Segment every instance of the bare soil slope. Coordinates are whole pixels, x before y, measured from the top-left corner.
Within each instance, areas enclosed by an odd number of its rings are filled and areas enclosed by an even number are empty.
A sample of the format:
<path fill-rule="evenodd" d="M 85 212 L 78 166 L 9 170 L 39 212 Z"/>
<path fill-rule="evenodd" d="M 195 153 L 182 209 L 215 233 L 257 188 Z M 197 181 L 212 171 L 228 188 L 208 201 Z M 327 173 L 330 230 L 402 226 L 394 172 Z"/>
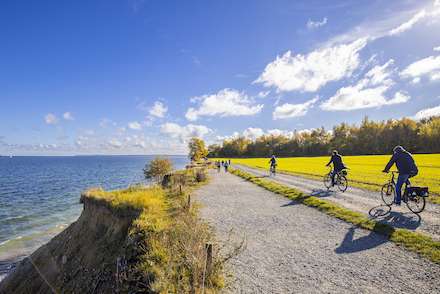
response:
<path fill-rule="evenodd" d="M 79 219 L 62 232 L 21 262 L 0 284 L 0 293 L 105 293 L 112 293 L 116 288 L 116 264 L 118 256 L 122 254 L 128 231 L 136 214 L 132 212 L 128 215 L 117 215 L 102 203 L 93 202 L 82 196 L 81 201 L 84 205 L 84 209 Z"/>

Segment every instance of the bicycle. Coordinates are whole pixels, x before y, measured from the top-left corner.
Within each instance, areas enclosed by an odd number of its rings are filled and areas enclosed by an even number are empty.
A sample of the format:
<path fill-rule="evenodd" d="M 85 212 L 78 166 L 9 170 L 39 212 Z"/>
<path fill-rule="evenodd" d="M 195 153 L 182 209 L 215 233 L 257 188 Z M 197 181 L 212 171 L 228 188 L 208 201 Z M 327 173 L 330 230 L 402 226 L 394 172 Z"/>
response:
<path fill-rule="evenodd" d="M 275 176 L 276 174 L 276 165 L 271 165 L 270 168 L 270 176 Z"/>
<path fill-rule="evenodd" d="M 347 188 L 348 186 L 348 181 L 346 177 L 348 171 L 342 170 L 340 171 L 339 171 L 335 174 L 334 185 L 337 185 L 340 191 L 344 192 Z M 331 166 L 328 168 L 330 168 L 329 172 L 325 175 L 323 181 L 328 190 L 332 185 L 332 173 L 333 171 Z"/>
<path fill-rule="evenodd" d="M 415 187 L 408 185 L 409 181 L 407 180 L 405 183 L 404 193 L 402 195 L 402 201 L 406 203 L 409 210 L 417 214 L 423 211 L 425 207 L 425 198 L 428 193 L 427 188 L 422 187 L 423 191 L 421 192 L 416 192 L 413 188 L 421 188 L 419 187 Z M 400 173 L 397 171 L 388 171 L 392 174 L 391 177 L 386 184 L 383 185 L 381 189 L 381 195 L 382 199 L 386 205 L 390 206 L 392 205 L 396 195 L 395 196 L 396 178 L 395 173 Z"/>

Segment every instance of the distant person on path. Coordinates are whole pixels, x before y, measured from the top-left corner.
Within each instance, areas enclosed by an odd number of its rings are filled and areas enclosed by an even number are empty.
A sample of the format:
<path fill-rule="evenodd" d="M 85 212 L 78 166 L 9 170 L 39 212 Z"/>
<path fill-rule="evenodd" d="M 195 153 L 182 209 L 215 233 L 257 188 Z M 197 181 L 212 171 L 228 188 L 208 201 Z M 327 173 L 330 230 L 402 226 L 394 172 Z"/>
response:
<path fill-rule="evenodd" d="M 389 170 L 393 165 L 395 163 L 398 170 L 399 174 L 396 185 L 396 199 L 392 202 L 395 204 L 400 205 L 401 201 L 401 191 L 402 187 L 405 182 L 409 185 L 411 185 L 409 178 L 416 176 L 418 173 L 418 169 L 413 158 L 411 154 L 405 150 L 402 146 L 396 146 L 393 150 L 394 153 L 386 166 L 382 172 L 389 172 Z"/>
<path fill-rule="evenodd" d="M 219 160 L 217 163 L 218 172 L 220 172 L 221 164 Z"/>
<path fill-rule="evenodd" d="M 326 166 L 331 166 L 329 165 L 333 162 L 332 180 L 332 184 L 330 185 L 334 186 L 334 180 L 335 176 L 337 173 L 338 172 L 349 167 L 343 163 L 342 157 L 338 152 L 337 150 L 334 150 L 333 149 L 331 158 L 329 162 Z"/>
<path fill-rule="evenodd" d="M 272 170 L 272 168 L 276 168 L 277 163 L 276 160 L 275 155 L 273 154 L 269 162 L 271 164 L 270 169 L 271 172 Z"/>
<path fill-rule="evenodd" d="M 225 172 L 228 172 L 228 161 L 225 161 L 224 166 L 225 168 Z"/>

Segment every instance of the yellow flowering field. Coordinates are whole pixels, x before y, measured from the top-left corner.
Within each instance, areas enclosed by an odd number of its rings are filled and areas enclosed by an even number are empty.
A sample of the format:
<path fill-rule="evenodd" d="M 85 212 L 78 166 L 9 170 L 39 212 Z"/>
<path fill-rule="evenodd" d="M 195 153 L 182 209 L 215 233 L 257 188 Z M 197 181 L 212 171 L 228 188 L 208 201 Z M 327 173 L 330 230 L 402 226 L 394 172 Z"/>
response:
<path fill-rule="evenodd" d="M 382 185 L 386 183 L 391 174 L 386 174 L 381 172 L 391 157 L 391 155 L 368 155 L 366 156 L 343 156 L 344 163 L 349 166 L 348 175 L 349 185 L 361 188 L 379 192 Z M 430 195 L 429 200 L 440 204 L 440 196 L 440 184 L 439 180 L 440 170 L 440 154 L 412 154 L 419 169 L 418 175 L 410 180 L 413 185 L 429 186 Z M 329 162 L 330 156 L 324 157 L 303 157 L 277 158 L 277 165 L 278 172 L 316 179 L 319 180 L 330 170 L 325 165 Z M 269 171 L 269 158 L 231 158 L 231 164 L 238 163 L 260 169 L 265 169 Z M 395 164 L 390 170 L 397 170 Z M 216 160 L 226 160 L 221 158 Z"/>

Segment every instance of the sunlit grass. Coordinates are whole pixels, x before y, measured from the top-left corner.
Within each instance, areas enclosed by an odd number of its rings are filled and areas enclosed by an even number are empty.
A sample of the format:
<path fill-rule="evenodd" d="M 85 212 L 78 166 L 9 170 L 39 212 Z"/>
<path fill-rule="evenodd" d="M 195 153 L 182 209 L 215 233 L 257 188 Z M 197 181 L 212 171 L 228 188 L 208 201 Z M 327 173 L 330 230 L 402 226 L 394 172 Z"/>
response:
<path fill-rule="evenodd" d="M 390 175 L 381 172 L 391 157 L 391 155 L 370 155 L 366 156 L 343 156 L 344 163 L 349 166 L 348 175 L 349 185 L 363 189 L 380 192 L 381 186 L 388 181 Z M 277 158 L 277 172 L 318 180 L 322 180 L 324 175 L 330 170 L 325 165 L 329 162 L 330 156 L 325 157 L 303 157 Z M 411 179 L 412 185 L 428 186 L 430 194 L 427 200 L 435 203 L 440 204 L 440 182 L 438 179 L 440 172 L 440 154 L 412 154 L 415 160 L 419 170 L 418 175 Z M 264 170 L 269 170 L 269 158 L 233 158 L 230 162 Z M 396 170 L 395 165 L 391 168 Z"/>
<path fill-rule="evenodd" d="M 207 275 L 205 271 L 205 263 L 206 257 L 205 244 L 212 241 L 214 237 L 213 229 L 197 216 L 198 207 L 193 205 L 189 210 L 188 195 L 192 189 L 207 181 L 206 173 L 202 169 L 195 170 L 191 169 L 175 173 L 167 190 L 155 184 L 148 188 L 139 183 L 124 190 L 106 192 L 99 188 L 84 192 L 82 196 L 100 204 L 109 207 L 115 214 L 124 216 L 136 212 L 139 216 L 134 221 L 132 230 L 123 256 L 127 263 L 126 268 L 127 275 L 123 277 L 123 282 L 120 288 L 121 293 L 136 293 L 140 292 L 155 293 L 202 293 L 215 293 L 224 286 L 225 282 L 223 269 L 224 261 L 218 252 L 214 251 L 214 263 L 212 271 Z"/>

